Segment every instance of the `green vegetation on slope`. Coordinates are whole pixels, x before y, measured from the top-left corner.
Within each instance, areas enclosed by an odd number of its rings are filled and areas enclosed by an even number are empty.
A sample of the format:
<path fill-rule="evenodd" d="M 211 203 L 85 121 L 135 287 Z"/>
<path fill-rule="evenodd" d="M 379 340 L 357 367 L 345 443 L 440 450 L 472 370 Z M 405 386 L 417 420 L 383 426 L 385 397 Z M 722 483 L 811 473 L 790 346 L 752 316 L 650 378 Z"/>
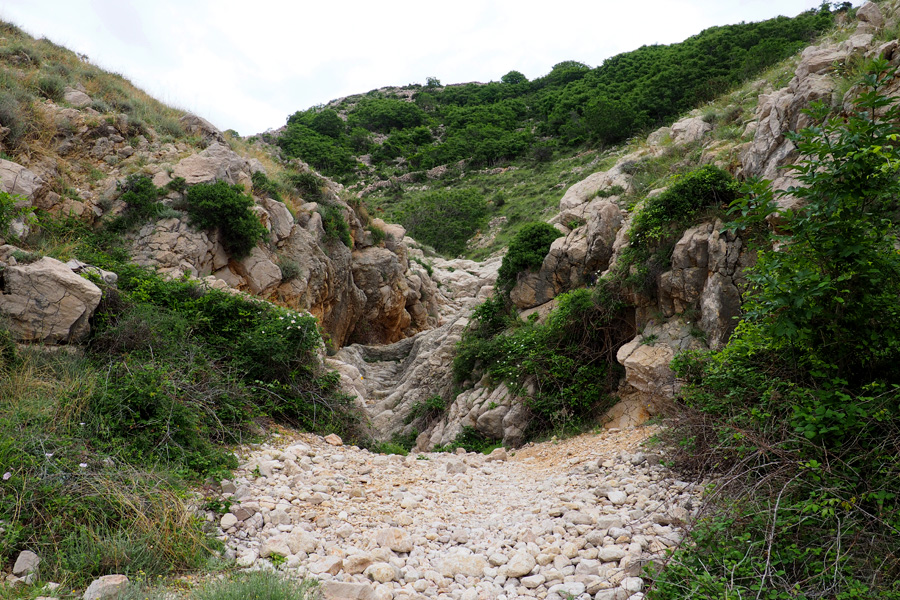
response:
<path fill-rule="evenodd" d="M 58 127 L 64 127 L 65 123 L 52 123 L 38 107 L 44 99 L 64 104 L 64 88 L 81 86 L 93 100 L 91 107 L 101 113 L 115 113 L 115 119 L 124 114 L 130 135 L 147 134 L 151 128 L 160 135 L 175 138 L 185 138 L 185 132 L 178 119 L 185 113 L 166 106 L 135 87 L 122 76 L 104 71 L 72 52 L 45 39 L 35 40 L 10 23 L 0 22 L 0 121 L 9 131 L 2 139 L 3 149 L 14 156 L 33 144 L 42 145 L 50 141 Z"/>
<path fill-rule="evenodd" d="M 722 352 L 681 356 L 677 370 L 686 382 L 670 431 L 674 464 L 700 475 L 722 475 L 713 504 L 691 533 L 690 544 L 675 552 L 650 596 L 655 599 L 757 597 L 778 599 L 845 598 L 900 598 L 900 500 L 897 487 L 900 473 L 900 256 L 897 251 L 897 199 L 900 194 L 900 150 L 893 142 L 900 136 L 898 100 L 884 97 L 877 91 L 895 76 L 896 70 L 879 58 L 866 75 L 852 115 L 829 116 L 829 108 L 818 104 L 809 111 L 813 125 L 792 137 L 803 156 L 795 171 L 804 186 L 790 191 L 806 203 L 800 211 L 777 210 L 765 182 L 752 185 L 753 195 L 736 203 L 740 226 L 753 226 L 776 212 L 789 236 L 772 234 L 770 242 L 781 248 L 761 252 L 757 265 L 746 272 L 752 287 L 743 322 Z"/>
<path fill-rule="evenodd" d="M 498 289 L 508 292 L 515 284 L 519 273 L 528 270 L 539 269 L 550 248 L 553 241 L 562 235 L 557 229 L 548 223 L 537 222 L 524 225 L 513 239 L 499 269 L 496 284 Z"/>
<path fill-rule="evenodd" d="M 357 166 L 353 156 L 369 155 L 377 171 L 402 163 L 404 170 L 418 170 L 465 161 L 476 168 L 531 155 L 545 161 L 555 149 L 619 143 L 646 128 L 661 125 L 694 106 L 711 99 L 798 51 L 833 23 L 833 15 L 825 4 L 820 10 L 806 12 L 794 18 L 779 17 L 762 22 L 713 27 L 678 44 L 648 46 L 612 57 L 595 69 L 574 61 L 559 62 L 549 74 L 529 82 L 521 73 L 510 72 L 495 83 L 440 86 L 434 82 L 416 89 L 412 102 L 374 92 L 360 99 L 350 99 L 335 108 L 318 107 L 293 114 L 277 142 L 289 156 L 301 158 L 329 175 L 349 178 Z"/>
<path fill-rule="evenodd" d="M 18 350 L 0 327 L 0 476 L 0 563 L 7 564 L 23 549 L 35 550 L 43 559 L 41 575 L 72 585 L 82 585 L 95 576 L 112 573 L 155 575 L 203 567 L 219 544 L 206 535 L 190 505 L 185 483 L 203 476 L 222 476 L 237 464 L 231 447 L 247 439 L 260 419 L 288 424 L 307 431 L 336 432 L 352 440 L 360 433 L 357 410 L 339 390 L 337 373 L 324 371 L 317 356 L 322 343 L 315 318 L 241 295 L 203 289 L 190 280 L 166 281 L 151 271 L 131 264 L 120 232 L 132 230 L 148 218 L 159 215 L 159 191 L 146 178 L 132 177 L 125 182 L 126 211 L 95 229 L 72 217 L 62 219 L 38 212 L 26 249 L 77 258 L 119 274 L 115 289 L 99 282 L 104 296 L 92 320 L 92 333 L 83 353 L 45 352 L 39 349 Z M 218 193 L 214 185 L 190 189 Z M 236 208 L 227 217 L 244 214 Z M 7 205 L 0 217 L 15 209 Z"/>
<path fill-rule="evenodd" d="M 476 308 L 470 324 L 459 343 L 453 365 L 454 375 L 459 383 L 475 382 L 487 373 L 495 383 L 506 383 L 512 392 L 522 397 L 533 415 L 527 435 L 531 437 L 549 431 L 558 432 L 577 429 L 598 417 L 616 401 L 612 395 L 622 374 L 615 360 L 616 350 L 632 335 L 625 304 L 609 285 L 576 290 L 557 297 L 558 304 L 545 323 L 518 319 L 503 295 L 499 293 Z"/>

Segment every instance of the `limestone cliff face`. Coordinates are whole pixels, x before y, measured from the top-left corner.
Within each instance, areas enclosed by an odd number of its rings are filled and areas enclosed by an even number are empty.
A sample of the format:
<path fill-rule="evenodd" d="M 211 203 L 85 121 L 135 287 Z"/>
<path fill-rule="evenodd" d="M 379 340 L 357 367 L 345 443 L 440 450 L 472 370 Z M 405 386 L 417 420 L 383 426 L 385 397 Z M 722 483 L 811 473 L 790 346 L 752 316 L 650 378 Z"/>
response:
<path fill-rule="evenodd" d="M 145 224 L 128 239 L 134 261 L 171 277 L 190 276 L 212 287 L 239 290 L 317 315 L 333 346 L 340 347 L 352 340 L 375 344 L 391 343 L 436 325 L 437 289 L 423 268 L 409 261 L 402 228 L 380 222 L 381 228 L 393 236 L 377 247 L 354 209 L 345 202 L 341 186 L 322 178 L 321 200 L 338 209 L 349 226 L 352 248 L 325 232 L 317 201 L 304 203 L 293 213 L 287 205 L 264 194 L 255 194 L 253 210 L 270 235 L 245 258 L 237 261 L 228 255 L 216 231 L 202 231 L 190 226 L 184 212 Z M 124 211 L 119 185 L 128 173 L 138 172 L 149 176 L 160 189 L 179 176 L 189 186 L 220 181 L 252 191 L 252 175 L 265 169 L 260 160 L 248 158 L 231 149 L 222 133 L 206 121 L 190 114 L 182 119 L 182 126 L 200 140 L 199 148 L 183 142 L 165 142 L 159 137 L 132 136 L 127 119 L 114 116 L 100 119 L 100 114 L 74 96 L 69 108 L 46 101 L 40 109 L 60 126 L 52 148 L 61 160 L 93 165 L 94 173 L 104 175 L 85 186 L 60 196 L 51 183 L 59 177 L 57 162 L 36 158 L 27 165 L 0 159 L 0 184 L 3 190 L 16 195 L 21 204 L 93 222 Z M 26 219 L 18 219 L 6 233 L 23 239 L 30 230 Z M 162 202 L 176 209 L 184 198 L 181 191 L 170 191 Z M 310 170 L 304 164 L 293 165 L 302 172 Z M 286 264 L 295 266 L 290 273 L 282 267 Z"/>

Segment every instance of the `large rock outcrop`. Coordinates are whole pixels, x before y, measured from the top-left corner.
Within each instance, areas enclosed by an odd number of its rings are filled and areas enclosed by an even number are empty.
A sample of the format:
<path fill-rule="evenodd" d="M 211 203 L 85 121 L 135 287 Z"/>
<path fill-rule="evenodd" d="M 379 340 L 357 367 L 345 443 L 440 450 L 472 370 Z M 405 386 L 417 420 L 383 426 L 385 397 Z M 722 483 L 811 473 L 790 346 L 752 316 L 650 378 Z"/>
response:
<path fill-rule="evenodd" d="M 528 309 L 546 303 L 565 291 L 595 282 L 599 273 L 606 269 L 613 254 L 613 245 L 624 220 L 624 213 L 613 198 L 597 198 L 578 208 L 578 213 L 587 222 L 554 241 L 540 269 L 536 272 L 521 273 L 509 296 L 518 309 Z M 608 177 L 607 182 L 616 180 Z"/>
<path fill-rule="evenodd" d="M 84 338 L 90 331 L 89 320 L 101 299 L 101 290 L 88 280 L 73 273 L 67 265 L 48 256 L 29 264 L 11 264 L 16 261 L 6 251 L 12 247 L 4 246 L 0 250 L 5 256 L 0 275 L 0 312 L 14 338 L 21 342 L 49 344 L 63 344 L 76 342 Z"/>

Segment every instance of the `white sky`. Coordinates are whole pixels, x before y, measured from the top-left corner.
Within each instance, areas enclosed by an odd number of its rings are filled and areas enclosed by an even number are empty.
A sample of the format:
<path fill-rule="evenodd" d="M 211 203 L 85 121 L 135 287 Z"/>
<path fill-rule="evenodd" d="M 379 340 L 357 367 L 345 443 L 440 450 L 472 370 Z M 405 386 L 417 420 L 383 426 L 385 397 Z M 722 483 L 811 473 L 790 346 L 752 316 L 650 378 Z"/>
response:
<path fill-rule="evenodd" d="M 121 74 L 162 101 L 199 114 L 221 128 L 249 135 L 282 126 L 289 114 L 333 99 L 385 86 L 423 83 L 431 75 L 446 83 L 498 80 L 511 69 L 521 71 L 530 79 L 546 74 L 557 62 L 574 59 L 595 67 L 608 57 L 649 44 L 678 42 L 710 26 L 762 20 L 781 14 L 789 17 L 820 5 L 820 0 L 543 0 L 456 0 L 452 3 L 423 0 L 299 0 L 0 0 L 0 17 L 37 37 L 44 37 L 86 56 L 96 65 Z"/>

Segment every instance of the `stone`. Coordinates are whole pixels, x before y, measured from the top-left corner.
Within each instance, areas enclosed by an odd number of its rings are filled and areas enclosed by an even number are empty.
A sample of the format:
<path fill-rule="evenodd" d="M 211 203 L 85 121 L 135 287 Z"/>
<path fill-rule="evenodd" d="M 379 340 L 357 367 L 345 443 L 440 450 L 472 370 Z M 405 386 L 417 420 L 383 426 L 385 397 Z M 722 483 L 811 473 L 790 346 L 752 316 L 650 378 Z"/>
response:
<path fill-rule="evenodd" d="M 468 466 L 464 463 L 460 461 L 449 461 L 446 466 L 446 470 L 447 474 L 463 474 L 468 470 Z"/>
<path fill-rule="evenodd" d="M 521 582 L 523 586 L 529 589 L 533 589 L 538 587 L 542 585 L 546 582 L 546 577 L 539 574 L 522 578 Z"/>
<path fill-rule="evenodd" d="M 309 554 L 316 551 L 318 544 L 317 538 L 312 533 L 296 528 L 287 536 L 286 542 L 291 554 L 297 554 L 303 552 Z"/>
<path fill-rule="evenodd" d="M 385 583 L 398 580 L 400 573 L 398 568 L 386 562 L 379 562 L 372 564 L 365 569 L 364 575 L 374 581 Z"/>
<path fill-rule="evenodd" d="M 391 343 L 399 341 L 404 337 L 403 333 L 412 323 L 412 317 L 407 308 L 410 299 L 415 296 L 404 276 L 404 268 L 401 263 L 401 257 L 387 248 L 377 247 L 370 247 L 352 251 L 352 268 L 353 280 L 365 296 L 364 317 L 368 326 L 354 332 L 353 341 L 359 343 Z"/>
<path fill-rule="evenodd" d="M 43 186 L 44 181 L 33 172 L 20 164 L 4 159 L 0 159 L 0 189 L 12 195 L 24 197 L 27 201 L 32 201 L 37 192 Z M 0 236 L 4 233 L 0 231 Z"/>
<path fill-rule="evenodd" d="M 323 600 L 376 600 L 375 591 L 370 584 L 327 581 L 321 585 L 321 589 Z"/>
<path fill-rule="evenodd" d="M 260 547 L 259 556 L 263 558 L 268 558 L 275 554 L 282 556 L 286 556 L 292 554 L 290 546 L 289 547 L 287 536 L 283 535 L 275 535 L 265 540 Z"/>
<path fill-rule="evenodd" d="M 354 554 L 345 558 L 343 562 L 343 568 L 344 572 L 350 575 L 354 575 L 364 573 L 369 566 L 373 564 L 374 560 L 371 554 L 364 553 L 362 554 Z"/>
<path fill-rule="evenodd" d="M 29 574 L 37 572 L 38 567 L 41 561 L 40 557 L 32 551 L 26 551 L 21 552 L 18 556 L 13 567 L 13 575 L 20 577 L 23 577 Z"/>
<path fill-rule="evenodd" d="M 680 120 L 671 126 L 673 142 L 677 145 L 684 145 L 700 141 L 706 134 L 712 130 L 712 125 L 706 122 L 700 117 L 691 117 Z"/>
<path fill-rule="evenodd" d="M 487 456 L 486 460 L 487 462 L 500 461 L 504 461 L 508 460 L 506 449 L 501 447 L 495 449 Z"/>
<path fill-rule="evenodd" d="M 568 511 L 563 516 L 563 520 L 572 525 L 592 525 L 594 521 L 590 516 L 582 512 L 576 511 Z"/>
<path fill-rule="evenodd" d="M 241 522 L 245 521 L 253 516 L 254 512 L 245 507 L 239 506 L 239 507 L 232 509 L 232 514 Z"/>
<path fill-rule="evenodd" d="M 526 552 L 516 552 L 506 566 L 506 571 L 508 576 L 518 578 L 531 574 L 536 565 L 535 558 L 530 554 Z"/>
<path fill-rule="evenodd" d="M 413 544 L 411 539 L 407 533 L 401 529 L 397 527 L 380 530 L 375 534 L 374 539 L 379 546 L 387 548 L 394 552 L 403 553 L 408 553 L 413 551 Z"/>
<path fill-rule="evenodd" d="M 631 593 L 635 593 L 643 591 L 643 582 L 642 578 L 638 577 L 626 577 L 619 586 Z"/>
<path fill-rule="evenodd" d="M 64 90 L 63 98 L 66 103 L 78 108 L 82 108 L 91 105 L 93 101 L 87 94 L 79 90 L 67 86 Z"/>
<path fill-rule="evenodd" d="M 336 575 L 343 569 L 343 562 L 340 557 L 330 556 L 322 559 L 322 560 L 311 563 L 307 566 L 309 572 L 315 575 L 320 575 L 326 573 L 332 575 Z"/>
<path fill-rule="evenodd" d="M 618 561 L 625 557 L 627 553 L 624 549 L 618 546 L 605 546 L 598 549 L 598 559 L 603 562 L 611 562 Z"/>
<path fill-rule="evenodd" d="M 605 493 L 610 502 L 615 505 L 621 505 L 626 503 L 627 499 L 627 494 L 620 490 L 610 490 Z"/>
<path fill-rule="evenodd" d="M 337 435 L 333 433 L 325 436 L 324 440 L 329 444 L 333 446 L 342 446 L 343 442 L 341 438 Z"/>
<path fill-rule="evenodd" d="M 460 574 L 469 577 L 483 577 L 485 569 L 488 565 L 487 561 L 481 555 L 458 553 L 447 556 L 441 561 L 440 568 L 440 573 L 445 577 L 452 578 Z"/>
<path fill-rule="evenodd" d="M 574 581 L 572 582 L 568 582 L 551 586 L 548 590 L 549 594 L 556 594 L 562 596 L 567 595 L 570 597 L 577 597 L 586 592 L 586 587 L 583 583 Z"/>
<path fill-rule="evenodd" d="M 234 264 L 239 275 L 244 278 L 253 294 L 262 294 L 278 285 L 281 281 L 282 276 L 280 267 L 272 261 L 266 251 L 257 246 L 252 249 L 247 257 Z"/>
<path fill-rule="evenodd" d="M 239 521 L 237 517 L 233 513 L 229 512 L 223 515 L 220 520 L 220 527 L 224 530 L 230 529 L 230 528 L 235 526 Z"/>
<path fill-rule="evenodd" d="M 91 282 L 73 273 L 64 263 L 49 257 L 29 264 L 6 267 L 3 271 L 2 287 L 0 295 L 0 314 L 6 317 L 10 331 L 18 341 L 50 344 L 73 343 L 83 339 L 90 331 L 89 320 L 101 299 L 101 290 Z"/>
<path fill-rule="evenodd" d="M 873 2 L 867 2 L 857 9 L 856 16 L 860 21 L 871 25 L 875 28 L 881 28 L 884 24 L 884 17 L 878 5 Z"/>
<path fill-rule="evenodd" d="M 222 180 L 230 185 L 243 185 L 246 190 L 252 189 L 252 182 L 250 178 L 250 167 L 248 161 L 220 142 L 214 142 L 198 154 L 193 154 L 183 159 L 174 166 L 172 177 L 183 177 L 188 186 L 204 183 L 213 183 Z"/>
<path fill-rule="evenodd" d="M 195 135 L 200 137 L 205 148 L 214 143 L 226 145 L 227 141 L 221 131 L 204 118 L 189 113 L 180 118 L 179 121 L 187 132 L 191 135 Z"/>
<path fill-rule="evenodd" d="M 83 596 L 83 600 L 92 600 L 115 599 L 122 593 L 129 584 L 129 580 L 127 576 L 118 574 L 113 574 L 100 577 L 92 582 L 85 591 Z"/>

